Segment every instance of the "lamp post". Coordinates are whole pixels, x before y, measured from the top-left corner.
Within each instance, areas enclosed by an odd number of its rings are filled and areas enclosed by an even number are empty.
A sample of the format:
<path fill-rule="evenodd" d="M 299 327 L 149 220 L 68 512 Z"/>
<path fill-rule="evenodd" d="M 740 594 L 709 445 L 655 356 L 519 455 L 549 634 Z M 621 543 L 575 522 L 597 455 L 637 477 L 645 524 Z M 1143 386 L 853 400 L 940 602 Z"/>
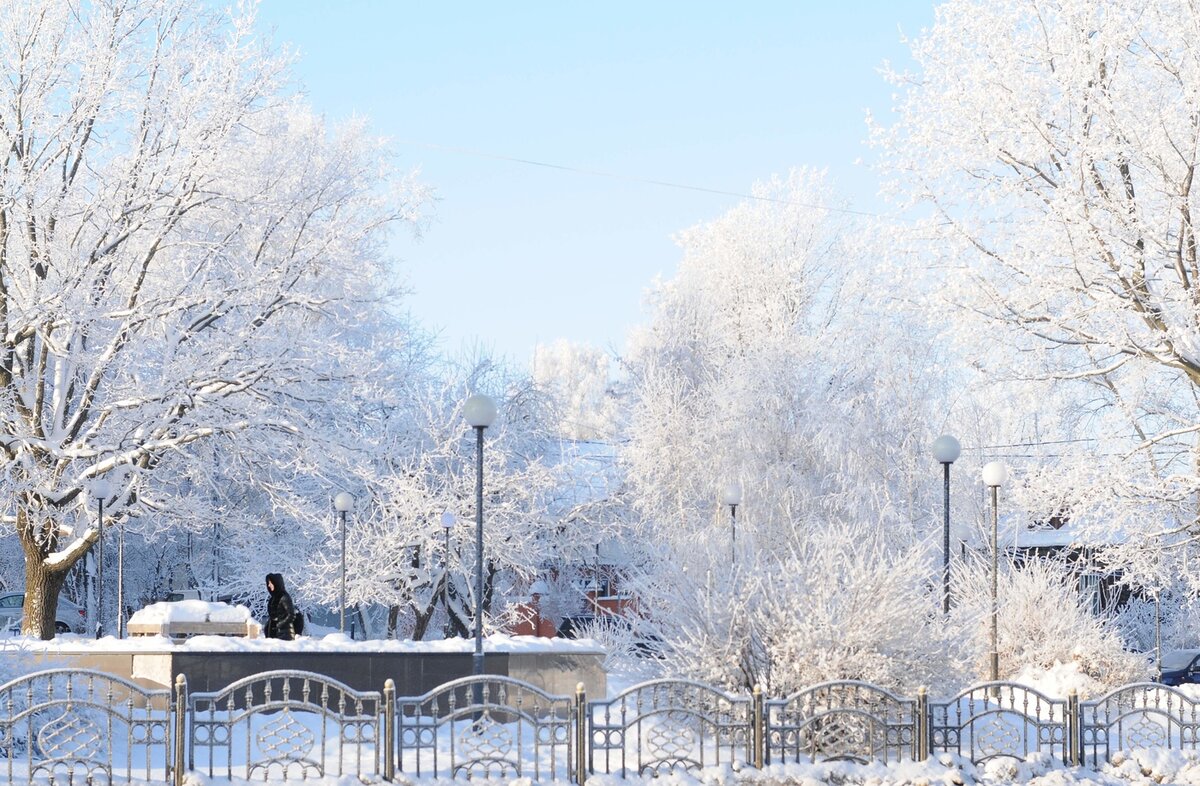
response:
<path fill-rule="evenodd" d="M 942 464 L 944 472 L 943 523 L 943 613 L 948 615 L 950 608 L 950 471 L 951 465 L 959 456 L 961 452 L 960 444 L 956 438 L 950 435 L 942 435 L 933 442 L 932 450 L 935 460 Z"/>
<path fill-rule="evenodd" d="M 484 430 L 493 423 L 497 413 L 497 406 L 493 399 L 483 394 L 475 394 L 466 400 L 463 410 L 464 417 L 468 423 L 476 432 L 476 543 L 475 598 L 476 602 L 475 627 L 475 649 L 473 659 L 473 675 L 480 675 L 484 674 L 484 660 L 482 646 L 482 627 L 484 587 L 483 578 L 483 460 Z"/>
<path fill-rule="evenodd" d="M 91 494 L 97 500 L 98 514 L 98 525 L 99 535 L 97 543 L 97 591 L 95 633 L 97 639 L 103 636 L 104 620 L 103 610 L 104 606 L 103 588 L 104 568 L 104 504 L 111 492 L 111 484 L 106 479 L 96 479 L 91 486 Z"/>
<path fill-rule="evenodd" d="M 743 492 L 740 482 L 735 480 L 726 484 L 722 492 L 722 500 L 723 504 L 729 506 L 731 515 L 731 565 L 736 563 L 736 510 L 738 505 L 741 504 Z"/>
<path fill-rule="evenodd" d="M 119 524 L 118 547 L 118 566 L 117 589 L 117 637 L 122 640 L 125 636 L 124 581 L 124 550 L 126 519 Z"/>
<path fill-rule="evenodd" d="M 450 564 L 450 534 L 457 521 L 457 517 L 453 512 L 446 510 L 441 515 L 441 525 L 443 529 L 445 538 L 444 565 L 443 592 L 443 601 L 446 613 L 443 639 L 449 639 L 451 629 L 451 619 L 449 601 Z"/>
<path fill-rule="evenodd" d="M 336 494 L 333 501 L 336 510 L 340 513 L 341 567 L 340 598 L 339 629 L 341 633 L 345 633 L 346 587 L 346 525 L 347 513 L 353 509 L 355 500 L 350 493 L 343 491 Z"/>
<path fill-rule="evenodd" d="M 982 470 L 982 480 L 990 490 L 992 513 L 992 537 L 991 541 L 992 553 L 991 597 L 990 642 L 991 646 L 990 663 L 990 678 L 992 682 L 999 681 L 998 627 L 998 489 L 1007 479 L 1008 471 L 1004 464 L 994 460 L 985 465 Z M 994 695 L 998 688 L 992 687 Z"/>

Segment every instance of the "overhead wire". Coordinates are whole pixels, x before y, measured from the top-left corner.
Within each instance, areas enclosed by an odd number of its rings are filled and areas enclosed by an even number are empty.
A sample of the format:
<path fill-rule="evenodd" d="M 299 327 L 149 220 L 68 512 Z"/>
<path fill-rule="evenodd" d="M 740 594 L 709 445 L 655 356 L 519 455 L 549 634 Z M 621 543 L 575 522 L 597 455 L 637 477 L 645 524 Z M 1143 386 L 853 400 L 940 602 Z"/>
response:
<path fill-rule="evenodd" d="M 774 197 L 693 185 L 658 179 L 585 168 L 472 149 L 411 140 L 393 140 L 399 144 L 532 166 L 586 175 L 703 193 L 760 201 L 858 216 L 895 220 L 912 220 L 898 216 L 820 204 L 802 202 Z"/>

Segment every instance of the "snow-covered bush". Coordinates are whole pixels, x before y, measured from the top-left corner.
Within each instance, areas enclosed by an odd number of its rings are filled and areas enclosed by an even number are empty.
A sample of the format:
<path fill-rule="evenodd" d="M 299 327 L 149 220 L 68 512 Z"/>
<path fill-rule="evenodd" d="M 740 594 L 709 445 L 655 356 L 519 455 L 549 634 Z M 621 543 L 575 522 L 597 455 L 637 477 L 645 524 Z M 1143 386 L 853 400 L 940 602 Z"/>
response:
<path fill-rule="evenodd" d="M 1184 594 L 1168 592 L 1161 595 L 1158 613 L 1162 615 L 1159 622 L 1162 649 L 1168 649 L 1200 647 L 1200 600 Z M 1152 652 L 1156 644 L 1156 605 L 1153 598 L 1134 597 L 1114 615 L 1114 620 L 1129 648 L 1143 652 Z"/>
<path fill-rule="evenodd" d="M 925 685 L 939 691 L 957 682 L 962 675 L 957 643 L 945 637 L 939 594 L 931 591 L 929 577 L 922 568 L 929 563 L 920 546 L 901 549 L 887 546 L 881 534 L 866 524 L 826 528 L 793 547 L 776 574 L 770 577 L 754 615 L 770 665 L 770 690 L 779 695 L 825 680 L 855 679 L 910 693 Z"/>
<path fill-rule="evenodd" d="M 1058 559 L 1035 559 L 1018 566 L 1001 559 L 998 580 L 998 646 L 1001 680 L 1031 669 L 1050 670 L 1061 664 L 1073 664 L 1099 689 L 1137 681 L 1147 676 L 1145 659 L 1127 650 L 1114 620 L 1093 614 L 1077 587 L 1069 566 Z M 950 622 L 965 642 L 974 664 L 977 678 L 989 677 L 991 598 L 991 560 L 975 557 L 962 562 L 954 575 L 955 603 Z"/>
<path fill-rule="evenodd" d="M 944 636 L 938 600 L 922 567 L 928 563 L 921 549 L 897 549 L 887 545 L 876 527 L 848 524 L 827 526 L 755 555 L 740 555 L 737 565 L 716 563 L 700 570 L 694 563 L 662 576 L 652 587 L 658 590 L 651 604 L 660 623 L 660 634 L 669 646 L 663 664 L 665 671 L 741 691 L 757 684 L 772 695 L 782 695 L 825 680 L 858 679 L 910 693 L 923 685 L 939 689 L 957 684 L 963 672 L 955 643 Z"/>

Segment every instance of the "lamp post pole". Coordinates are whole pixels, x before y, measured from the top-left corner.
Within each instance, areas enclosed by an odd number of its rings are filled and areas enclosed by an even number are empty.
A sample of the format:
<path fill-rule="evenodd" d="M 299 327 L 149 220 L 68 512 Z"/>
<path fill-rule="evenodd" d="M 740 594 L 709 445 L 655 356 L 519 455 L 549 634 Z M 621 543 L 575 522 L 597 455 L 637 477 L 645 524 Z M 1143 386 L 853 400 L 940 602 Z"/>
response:
<path fill-rule="evenodd" d="M 97 581 L 96 617 L 94 634 L 97 639 L 103 637 L 104 625 L 104 570 L 105 566 L 104 553 L 104 504 L 112 490 L 111 484 L 105 479 L 101 478 L 92 482 L 91 491 L 97 502 L 99 535 L 97 543 Z"/>
<path fill-rule="evenodd" d="M 117 607 L 117 637 L 122 640 L 125 636 L 124 578 L 123 572 L 124 562 L 125 524 L 124 520 L 119 526 L 118 547 Z"/>
<path fill-rule="evenodd" d="M 443 639 L 449 639 L 452 627 L 449 600 L 450 566 L 450 533 L 456 522 L 457 518 L 453 512 L 447 510 L 442 513 L 441 522 L 445 537 L 443 591 L 443 601 L 446 617 L 443 633 Z"/>
<path fill-rule="evenodd" d="M 990 680 L 994 682 L 999 681 L 998 622 L 998 490 L 1007 478 L 1007 469 L 1002 463 L 994 461 L 984 466 L 982 473 L 984 482 L 989 488 L 991 497 L 992 519 L 991 545 L 992 553 L 991 599 L 990 640 L 991 649 L 990 658 Z M 998 688 L 994 686 L 992 690 L 993 695 L 998 694 Z"/>
<path fill-rule="evenodd" d="M 726 484 L 722 492 L 722 500 L 725 505 L 729 506 L 731 514 L 731 565 L 736 565 L 736 510 L 742 499 L 743 490 L 739 481 L 732 481 Z"/>
<path fill-rule="evenodd" d="M 489 397 L 479 393 L 468 398 L 464 405 L 464 416 L 468 423 L 476 431 L 476 514 L 475 617 L 475 646 L 473 660 L 473 674 L 477 676 L 484 674 L 484 659 L 482 645 L 482 627 L 484 599 L 483 560 L 483 464 L 484 432 L 493 422 L 497 413 L 496 403 Z"/>
<path fill-rule="evenodd" d="M 340 516 L 340 541 L 341 549 L 340 584 L 340 600 L 339 629 L 340 633 L 345 633 L 346 589 L 346 527 L 347 513 L 354 507 L 354 497 L 347 492 L 343 491 L 334 496 L 334 505 Z"/>
<path fill-rule="evenodd" d="M 943 613 L 948 615 L 950 608 L 951 589 L 950 584 L 950 471 L 951 465 L 960 455 L 961 447 L 957 439 L 950 435 L 942 435 L 933 443 L 933 453 L 936 460 L 943 465 L 944 472 L 943 521 L 943 564 L 942 568 L 943 590 Z"/>
<path fill-rule="evenodd" d="M 104 622 L 104 581 L 104 512 L 104 497 L 100 495 L 97 499 L 98 509 L 98 524 L 99 532 L 97 562 L 97 600 L 96 604 L 97 614 L 95 638 L 99 639 L 103 636 Z"/>

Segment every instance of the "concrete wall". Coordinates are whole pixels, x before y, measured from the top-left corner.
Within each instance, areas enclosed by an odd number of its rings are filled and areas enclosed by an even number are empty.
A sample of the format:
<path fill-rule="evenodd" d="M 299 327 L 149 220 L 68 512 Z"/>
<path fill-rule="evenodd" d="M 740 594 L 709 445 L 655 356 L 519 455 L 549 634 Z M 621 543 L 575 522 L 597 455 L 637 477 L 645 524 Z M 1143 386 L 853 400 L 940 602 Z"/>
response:
<path fill-rule="evenodd" d="M 247 676 L 274 670 L 311 671 L 340 681 L 357 690 L 382 690 L 386 678 L 394 679 L 398 696 L 419 696 L 451 680 L 472 674 L 472 653 L 354 652 L 200 652 L 189 650 L 169 650 L 142 652 L 92 652 L 45 653 L 37 656 L 48 668 L 58 666 L 93 669 L 129 679 L 150 689 L 172 686 L 176 675 L 185 674 L 190 692 L 213 692 Z M 583 682 L 589 698 L 605 697 L 607 686 L 601 653 L 536 652 L 532 653 L 485 653 L 485 672 L 524 680 L 551 694 L 574 695 L 577 683 Z"/>

